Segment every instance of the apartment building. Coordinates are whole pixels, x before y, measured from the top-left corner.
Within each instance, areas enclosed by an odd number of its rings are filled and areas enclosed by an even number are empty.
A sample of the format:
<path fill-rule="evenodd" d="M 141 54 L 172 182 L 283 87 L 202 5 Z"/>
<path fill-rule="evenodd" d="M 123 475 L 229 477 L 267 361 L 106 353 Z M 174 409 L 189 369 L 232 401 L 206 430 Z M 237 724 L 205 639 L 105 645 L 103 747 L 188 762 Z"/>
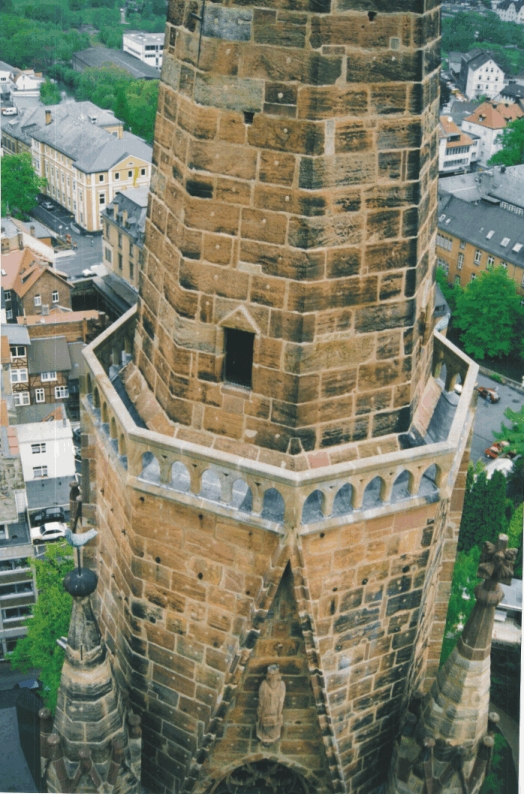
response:
<path fill-rule="evenodd" d="M 442 174 L 469 170 L 471 162 L 477 158 L 478 139 L 463 133 L 453 120 L 452 116 L 440 116 L 440 123 L 439 148 L 439 173 Z"/>
<path fill-rule="evenodd" d="M 65 417 L 59 419 L 24 423 L 16 426 L 19 447 L 24 479 L 26 483 L 45 478 L 73 478 L 75 474 L 75 464 L 73 438 L 72 430 L 70 421 Z"/>
<path fill-rule="evenodd" d="M 518 103 L 498 103 L 484 102 L 474 110 L 472 114 L 464 118 L 461 131 L 471 137 L 476 136 L 478 140 L 478 162 L 486 168 L 492 156 L 502 148 L 499 138 L 508 123 L 524 116 L 524 112 Z"/>
<path fill-rule="evenodd" d="M 4 659 L 9 652 L 13 651 L 18 639 L 26 634 L 27 630 L 23 624 L 36 600 L 36 584 L 30 568 L 29 560 L 33 555 L 33 548 L 30 538 L 27 511 L 27 499 L 17 438 L 15 429 L 1 425 L 0 430 L 0 481 L 2 485 L 2 497 L 0 501 L 0 659 Z"/>
<path fill-rule="evenodd" d="M 65 336 L 32 339 L 28 357 L 28 389 L 30 393 L 31 403 L 41 404 L 45 403 L 52 404 L 60 400 L 66 400 L 69 396 L 68 380 L 71 369 L 71 361 Z"/>
<path fill-rule="evenodd" d="M 49 266 L 46 262 L 42 260 L 29 248 L 2 255 L 2 284 L 7 322 L 16 322 L 19 316 L 39 314 L 48 314 L 51 309 L 71 309 L 71 288 L 66 275 Z"/>
<path fill-rule="evenodd" d="M 490 52 L 479 49 L 475 49 L 462 55 L 460 73 L 458 81 L 459 86 L 464 94 L 469 99 L 485 96 L 491 99 L 499 94 L 505 80 L 505 74 Z"/>
<path fill-rule="evenodd" d="M 148 187 L 138 189 L 130 189 L 122 193 L 118 193 L 102 214 L 103 218 L 104 262 L 107 268 L 123 278 L 138 290 L 139 280 L 139 272 L 144 260 L 143 246 L 148 194 Z"/>
<path fill-rule="evenodd" d="M 123 51 L 129 53 L 143 62 L 160 70 L 162 65 L 162 61 L 164 42 L 164 33 L 153 33 L 138 31 L 130 31 L 123 34 Z"/>
<path fill-rule="evenodd" d="M 477 278 L 482 271 L 501 266 L 506 268 L 508 274 L 515 282 L 518 292 L 524 297 L 524 216 L 505 209 L 498 203 L 493 203 L 483 198 L 477 203 L 462 200 L 450 194 L 441 194 L 439 198 L 439 212 L 436 248 L 437 254 L 437 265 L 446 273 L 449 283 L 456 283 L 464 286 Z"/>

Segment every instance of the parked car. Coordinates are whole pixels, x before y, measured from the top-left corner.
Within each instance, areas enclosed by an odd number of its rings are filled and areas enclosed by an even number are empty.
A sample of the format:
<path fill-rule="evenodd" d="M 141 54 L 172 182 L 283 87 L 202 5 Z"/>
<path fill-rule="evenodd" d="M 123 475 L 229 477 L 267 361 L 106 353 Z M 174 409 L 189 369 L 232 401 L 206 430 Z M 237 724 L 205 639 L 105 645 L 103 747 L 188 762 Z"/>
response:
<path fill-rule="evenodd" d="M 82 271 L 82 276 L 86 277 L 90 277 L 95 275 L 95 274 L 91 269 L 87 269 L 87 268 L 83 270 Z"/>
<path fill-rule="evenodd" d="M 477 385 L 475 387 L 480 397 L 492 403 L 496 403 L 500 401 L 500 396 L 496 390 L 492 388 Z"/>
<path fill-rule="evenodd" d="M 7 106 L 9 107 L 3 107 L 1 111 L 3 116 L 4 115 L 17 115 L 18 111 L 16 107 L 12 106 L 11 107 Z"/>
<path fill-rule="evenodd" d="M 53 211 L 55 209 L 55 205 L 51 202 L 49 201 L 46 201 L 42 202 L 42 207 L 43 207 L 49 211 Z"/>
<path fill-rule="evenodd" d="M 509 445 L 509 441 L 500 441 L 498 442 L 494 442 L 490 447 L 486 449 L 484 454 L 488 457 L 492 459 L 499 457 L 503 453 Z M 506 452 L 506 456 L 510 457 L 514 456 L 514 453 Z"/>
<path fill-rule="evenodd" d="M 39 527 L 48 522 L 65 522 L 65 516 L 63 508 L 59 507 L 48 507 L 50 508 L 45 508 L 31 516 L 31 523 L 33 527 Z"/>
<path fill-rule="evenodd" d="M 33 544 L 44 543 L 60 540 L 64 538 L 67 527 L 66 523 L 54 521 L 44 524 L 38 527 L 31 528 L 30 533 Z"/>

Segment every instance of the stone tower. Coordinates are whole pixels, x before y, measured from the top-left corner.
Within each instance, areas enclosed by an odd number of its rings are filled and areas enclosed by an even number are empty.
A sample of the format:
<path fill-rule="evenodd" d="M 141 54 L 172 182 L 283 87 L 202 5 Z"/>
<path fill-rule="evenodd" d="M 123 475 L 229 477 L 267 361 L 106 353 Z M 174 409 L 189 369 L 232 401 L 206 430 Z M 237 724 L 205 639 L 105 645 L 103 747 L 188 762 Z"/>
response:
<path fill-rule="evenodd" d="M 264 0 L 264 5 L 170 1 L 154 148 L 155 171 L 149 205 L 140 303 L 86 349 L 88 372 L 82 386 L 85 514 L 101 529 L 95 563 L 101 579 L 99 612 L 104 635 L 144 723 L 143 783 L 153 792 L 244 793 L 263 785 L 266 792 L 368 792 L 385 781 L 402 710 L 415 690 L 427 688 L 438 665 L 473 416 L 476 366 L 434 329 L 433 281 L 436 217 L 439 3 L 431 0 Z M 460 376 L 461 395 L 452 389 Z"/>

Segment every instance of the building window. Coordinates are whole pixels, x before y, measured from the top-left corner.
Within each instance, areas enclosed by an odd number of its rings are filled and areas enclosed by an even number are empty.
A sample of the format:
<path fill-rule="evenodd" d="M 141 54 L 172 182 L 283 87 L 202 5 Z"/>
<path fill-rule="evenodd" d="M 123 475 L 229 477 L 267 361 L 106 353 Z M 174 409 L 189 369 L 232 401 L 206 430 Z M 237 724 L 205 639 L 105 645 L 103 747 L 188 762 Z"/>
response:
<path fill-rule="evenodd" d="M 123 258 L 121 253 L 118 253 L 118 269 L 121 270 L 123 269 Z"/>
<path fill-rule="evenodd" d="M 493 256 L 489 256 L 487 260 L 487 266 L 488 268 L 492 268 L 494 264 L 494 258 Z"/>
<path fill-rule="evenodd" d="M 99 204 L 101 205 L 105 205 L 106 197 L 104 193 L 100 193 L 99 196 Z"/>
<path fill-rule="evenodd" d="M 460 242 L 460 249 L 463 250 L 464 250 L 466 246 L 466 242 L 462 240 Z"/>
<path fill-rule="evenodd" d="M 47 382 L 56 381 L 57 379 L 57 375 L 56 371 L 47 371 L 49 372 L 45 372 L 41 373 L 41 378 L 42 382 Z"/>
<path fill-rule="evenodd" d="M 504 267 L 502 268 L 507 269 L 507 263 L 505 261 L 501 261 L 500 263 L 500 267 Z"/>
<path fill-rule="evenodd" d="M 10 374 L 10 379 L 12 384 L 19 383 L 24 383 L 28 382 L 28 368 L 20 368 L 18 369 L 11 369 Z"/>
<path fill-rule="evenodd" d="M 130 261 L 129 264 L 129 275 L 130 279 L 134 279 L 134 263 Z"/>
<path fill-rule="evenodd" d="M 20 607 L 14 607 L 2 609 L 2 620 L 4 624 L 11 621 L 15 621 L 28 616 L 31 615 L 31 611 L 30 607 L 26 606 Z"/>
<path fill-rule="evenodd" d="M 55 291 L 52 292 L 52 302 L 54 303 L 58 303 L 59 301 L 59 292 L 55 290 Z"/>
<path fill-rule="evenodd" d="M 146 176 L 146 168 L 142 168 L 141 171 L 141 176 Z"/>
<path fill-rule="evenodd" d="M 482 251 L 478 249 L 476 249 L 474 257 L 474 262 L 476 265 L 480 265 L 482 257 Z"/>
<path fill-rule="evenodd" d="M 13 310 L 11 309 L 6 309 L 6 319 L 9 320 L 13 318 Z"/>
<path fill-rule="evenodd" d="M 444 271 L 444 273 L 448 274 L 449 272 L 449 263 L 444 260 L 440 258 L 437 258 L 437 266 Z"/>
<path fill-rule="evenodd" d="M 36 466 L 38 467 L 33 467 L 33 477 L 36 478 L 41 478 L 48 477 L 48 466 Z"/>
<path fill-rule="evenodd" d="M 42 454 L 46 452 L 46 443 L 44 442 L 42 443 L 35 443 L 31 445 L 31 450 L 32 454 Z"/>
<path fill-rule="evenodd" d="M 122 246 L 122 234 L 120 233 L 118 233 L 118 247 L 121 248 Z"/>
<path fill-rule="evenodd" d="M 132 257 L 134 253 L 134 249 L 133 244 L 131 241 L 129 244 L 129 256 Z"/>
<path fill-rule="evenodd" d="M 439 233 L 437 236 L 437 246 L 449 251 L 452 249 L 452 239 L 448 238 L 443 235 Z"/>
<path fill-rule="evenodd" d="M 120 174 L 119 172 L 115 172 L 114 174 L 114 178 L 115 180 L 119 180 L 120 178 Z"/>
<path fill-rule="evenodd" d="M 457 267 L 460 271 L 462 269 L 464 260 L 464 254 L 460 253 L 459 252 L 458 258 Z"/>
<path fill-rule="evenodd" d="M 45 403 L 45 390 L 42 388 L 38 388 L 36 389 L 35 390 L 35 399 L 36 403 Z"/>
<path fill-rule="evenodd" d="M 112 253 L 110 249 L 109 248 L 105 248 L 104 251 L 104 256 L 107 262 L 108 261 L 110 264 L 112 261 Z"/>
<path fill-rule="evenodd" d="M 104 176 L 103 174 L 99 174 L 99 182 L 103 182 L 104 180 Z"/>
<path fill-rule="evenodd" d="M 476 274 L 472 274 L 471 277 L 471 282 L 472 282 L 477 279 L 477 275 Z"/>
<path fill-rule="evenodd" d="M 14 394 L 14 406 L 21 406 L 30 405 L 30 396 L 29 392 L 25 391 L 26 392 L 18 392 Z"/>
<path fill-rule="evenodd" d="M 11 291 L 9 290 L 5 290 L 4 293 L 4 298 L 6 302 L 10 302 L 12 298 Z"/>
<path fill-rule="evenodd" d="M 457 285 L 460 285 L 461 281 L 461 279 L 459 275 L 456 275 L 454 279 L 454 283 Z"/>
<path fill-rule="evenodd" d="M 34 298 L 34 306 L 37 307 L 41 306 L 41 296 L 39 295 L 35 295 Z"/>
<path fill-rule="evenodd" d="M 18 358 L 25 358 L 26 354 L 26 350 L 25 346 L 10 346 L 10 354 L 11 360 Z"/>
<path fill-rule="evenodd" d="M 55 398 L 57 399 L 61 399 L 68 398 L 69 395 L 68 388 L 64 386 L 56 386 L 55 389 Z"/>
<path fill-rule="evenodd" d="M 129 170 L 131 171 L 128 171 L 128 177 L 130 180 L 133 176 L 133 171 Z"/>
<path fill-rule="evenodd" d="M 142 250 L 140 250 L 138 260 L 140 265 L 143 265 L 144 263 L 144 255 Z"/>
<path fill-rule="evenodd" d="M 225 328 L 225 354 L 224 379 L 228 382 L 251 389 L 252 381 L 253 348 L 254 346 L 254 334 L 239 330 Z"/>

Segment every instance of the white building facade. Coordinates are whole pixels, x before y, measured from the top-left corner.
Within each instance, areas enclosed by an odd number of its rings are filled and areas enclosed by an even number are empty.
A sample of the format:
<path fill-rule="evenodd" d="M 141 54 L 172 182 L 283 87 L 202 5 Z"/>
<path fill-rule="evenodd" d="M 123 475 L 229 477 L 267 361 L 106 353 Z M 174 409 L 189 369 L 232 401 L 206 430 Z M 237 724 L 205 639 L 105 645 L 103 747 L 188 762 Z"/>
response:
<path fill-rule="evenodd" d="M 160 69 L 162 65 L 162 61 L 164 41 L 164 34 L 135 31 L 123 34 L 123 50 L 137 58 L 150 66 Z"/>
<path fill-rule="evenodd" d="M 462 58 L 462 63 L 460 79 L 461 88 L 467 99 L 471 100 L 483 96 L 492 99 L 500 93 L 504 85 L 505 73 L 488 53 L 481 51 L 473 51 Z"/>
<path fill-rule="evenodd" d="M 48 421 L 29 423 L 16 426 L 24 479 L 27 482 L 44 478 L 75 477 L 75 462 L 72 429 L 68 419 L 57 421 Z"/>
<path fill-rule="evenodd" d="M 496 8 L 492 9 L 495 11 L 502 21 L 518 23 L 519 24 L 524 24 L 524 0 L 503 0 L 503 2 L 499 3 Z"/>

